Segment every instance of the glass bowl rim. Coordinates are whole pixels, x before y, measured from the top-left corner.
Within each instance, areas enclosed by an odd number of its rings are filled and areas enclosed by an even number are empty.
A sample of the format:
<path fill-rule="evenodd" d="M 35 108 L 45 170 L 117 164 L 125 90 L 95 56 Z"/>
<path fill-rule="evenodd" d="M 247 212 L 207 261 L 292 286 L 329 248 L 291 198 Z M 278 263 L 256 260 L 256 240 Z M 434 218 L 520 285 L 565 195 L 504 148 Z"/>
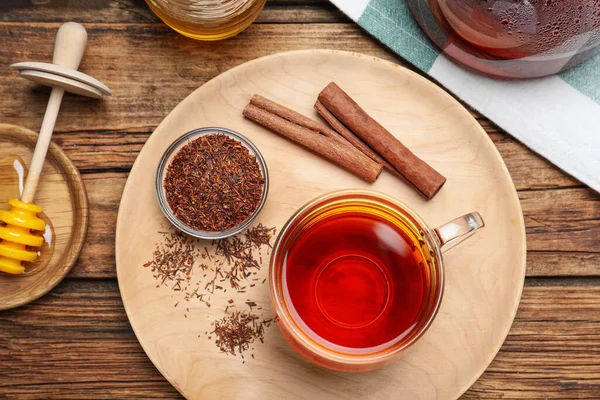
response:
<path fill-rule="evenodd" d="M 157 199 L 162 212 L 173 225 L 181 231 L 196 238 L 217 240 L 226 238 L 237 234 L 248 228 L 260 213 L 264 206 L 268 195 L 269 187 L 269 178 L 267 164 L 262 154 L 255 144 L 247 138 L 239 133 L 227 128 L 217 127 L 203 127 L 194 129 L 183 134 L 172 142 L 162 155 L 157 168 L 155 184 Z M 166 194 L 164 188 L 163 181 L 169 161 L 173 155 L 183 147 L 184 143 L 208 134 L 224 134 L 242 143 L 257 159 L 264 181 L 264 186 L 261 199 L 255 211 L 242 223 L 228 230 L 215 232 L 207 231 L 202 231 L 191 228 L 178 219 L 171 210 L 166 199 Z"/>

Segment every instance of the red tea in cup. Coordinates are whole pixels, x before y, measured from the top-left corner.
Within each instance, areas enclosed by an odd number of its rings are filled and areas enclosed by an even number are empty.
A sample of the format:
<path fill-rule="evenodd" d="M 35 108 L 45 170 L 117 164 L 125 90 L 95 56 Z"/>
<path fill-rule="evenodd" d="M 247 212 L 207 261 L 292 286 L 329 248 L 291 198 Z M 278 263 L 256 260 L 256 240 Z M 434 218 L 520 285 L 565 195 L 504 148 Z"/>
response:
<path fill-rule="evenodd" d="M 306 205 L 289 220 L 278 236 L 271 260 L 269 279 L 273 304 L 279 318 L 278 326 L 291 345 L 309 360 L 329 368 L 346 371 L 365 371 L 383 366 L 421 337 L 433 321 L 442 298 L 443 288 L 443 269 L 441 251 L 443 244 L 457 243 L 484 225 L 478 213 L 468 214 L 432 231 L 421 219 L 403 204 L 383 194 L 357 190 L 337 192 L 321 197 Z"/>
<path fill-rule="evenodd" d="M 375 348 L 398 339 L 414 325 L 430 288 L 429 255 L 424 255 L 418 238 L 382 217 L 371 213 L 367 210 L 356 210 L 352 212 L 341 212 L 326 216 L 301 235 L 290 247 L 285 255 L 284 290 L 289 294 L 291 305 L 307 328 L 323 339 L 335 345 L 351 348 Z"/>

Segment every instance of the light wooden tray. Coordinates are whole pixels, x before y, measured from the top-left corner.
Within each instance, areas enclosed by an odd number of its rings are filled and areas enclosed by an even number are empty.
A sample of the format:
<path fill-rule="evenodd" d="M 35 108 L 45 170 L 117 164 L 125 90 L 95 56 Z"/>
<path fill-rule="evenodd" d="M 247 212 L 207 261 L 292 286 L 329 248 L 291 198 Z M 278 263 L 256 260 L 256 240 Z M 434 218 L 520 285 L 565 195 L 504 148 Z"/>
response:
<path fill-rule="evenodd" d="M 47 265 L 42 269 L 36 269 L 31 273 L 26 268 L 26 275 L 12 276 L 0 273 L 0 310 L 8 309 L 26 304 L 44 295 L 58 284 L 67 274 L 76 262 L 84 242 L 88 223 L 88 200 L 83 182 L 77 169 L 69 158 L 56 144 L 51 143 L 41 176 L 39 186 L 36 194 L 35 203 L 42 207 L 44 213 L 51 222 L 54 230 L 53 240 L 54 251 Z M 0 159 L 10 156 L 18 156 L 26 163 L 30 162 L 37 139 L 38 134 L 28 129 L 16 125 L 0 124 Z M 9 209 L 6 197 L 19 197 L 16 193 L 0 193 L 0 208 Z"/>
<path fill-rule="evenodd" d="M 402 67 L 365 55 L 331 51 L 311 50 L 278 54 L 249 62 L 218 76 L 191 94 L 164 119 L 143 148 L 130 174 L 120 206 L 116 236 L 116 256 L 119 285 L 128 317 L 141 345 L 157 368 L 181 393 L 190 398 L 251 399 L 273 398 L 340 399 L 456 398 L 468 389 L 489 365 L 505 339 L 516 312 L 524 281 L 526 248 L 524 226 L 518 197 L 508 172 L 492 141 L 465 108 L 435 84 Z M 266 157 L 271 179 L 269 198 L 257 222 L 280 228 L 295 210 L 318 195 L 341 188 L 370 188 L 388 193 L 413 207 L 433 227 L 470 211 L 480 211 L 487 226 L 463 244 L 445 253 L 446 289 L 440 312 L 427 334 L 395 364 L 378 371 L 356 374 L 338 373 L 314 366 L 295 355 L 274 325 L 267 330 L 264 344 L 255 345 L 255 359 L 223 355 L 203 333 L 212 330 L 208 323 L 222 316 L 230 294 L 214 294 L 211 309 L 198 302 L 185 302 L 177 308 L 173 307 L 180 294 L 158 285 L 149 270 L 141 265 L 152 258 L 154 247 L 168 223 L 158 207 L 154 187 L 155 171 L 160 157 L 171 142 L 189 130 L 206 126 L 222 126 L 238 131 L 252 140 Z M 414 151 L 449 179 L 435 199 L 426 202 L 416 191 L 384 172 L 373 186 L 243 118 L 241 111 L 255 92 L 317 119 L 312 107 L 321 88 L 334 80 L 374 117 Z M 244 295 L 255 300 L 267 315 L 272 312 L 266 283 Z M 267 277 L 269 257 L 264 257 L 259 277 Z"/>

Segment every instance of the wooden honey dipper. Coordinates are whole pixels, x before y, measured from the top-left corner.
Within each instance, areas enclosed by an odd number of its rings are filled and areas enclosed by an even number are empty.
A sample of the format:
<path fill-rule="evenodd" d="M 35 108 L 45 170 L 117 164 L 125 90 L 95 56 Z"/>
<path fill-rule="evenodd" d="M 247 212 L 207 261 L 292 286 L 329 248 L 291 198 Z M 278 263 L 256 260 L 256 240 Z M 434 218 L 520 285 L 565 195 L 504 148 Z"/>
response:
<path fill-rule="evenodd" d="M 65 91 L 97 98 L 111 94 L 110 89 L 97 80 L 77 71 L 86 45 L 87 33 L 83 26 L 74 22 L 67 22 L 60 27 L 57 33 L 53 56 L 53 63 L 24 62 L 12 65 L 11 68 L 19 70 L 21 76 L 44 85 L 52 86 L 52 90 L 48 103 L 21 198 L 9 200 L 10 211 L 0 210 L 0 219 L 5 225 L 0 227 L 0 271 L 16 275 L 21 274 L 26 270 L 22 263 L 34 261 L 39 254 L 30 247 L 40 247 L 45 239 L 38 232 L 45 231 L 45 221 L 37 216 L 43 209 L 33 202 L 63 96 Z"/>

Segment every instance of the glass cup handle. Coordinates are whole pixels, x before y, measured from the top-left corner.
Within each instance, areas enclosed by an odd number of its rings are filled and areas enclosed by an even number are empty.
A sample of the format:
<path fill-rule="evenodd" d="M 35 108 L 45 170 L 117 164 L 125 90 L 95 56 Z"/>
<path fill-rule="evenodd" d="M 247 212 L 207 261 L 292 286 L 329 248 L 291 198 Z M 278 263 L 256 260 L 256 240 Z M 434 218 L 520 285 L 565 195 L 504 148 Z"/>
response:
<path fill-rule="evenodd" d="M 479 229 L 485 226 L 485 224 L 481 216 L 478 212 L 473 212 L 464 215 L 438 227 L 434 230 L 439 239 L 442 250 L 443 251 L 450 249 L 470 236 Z"/>

